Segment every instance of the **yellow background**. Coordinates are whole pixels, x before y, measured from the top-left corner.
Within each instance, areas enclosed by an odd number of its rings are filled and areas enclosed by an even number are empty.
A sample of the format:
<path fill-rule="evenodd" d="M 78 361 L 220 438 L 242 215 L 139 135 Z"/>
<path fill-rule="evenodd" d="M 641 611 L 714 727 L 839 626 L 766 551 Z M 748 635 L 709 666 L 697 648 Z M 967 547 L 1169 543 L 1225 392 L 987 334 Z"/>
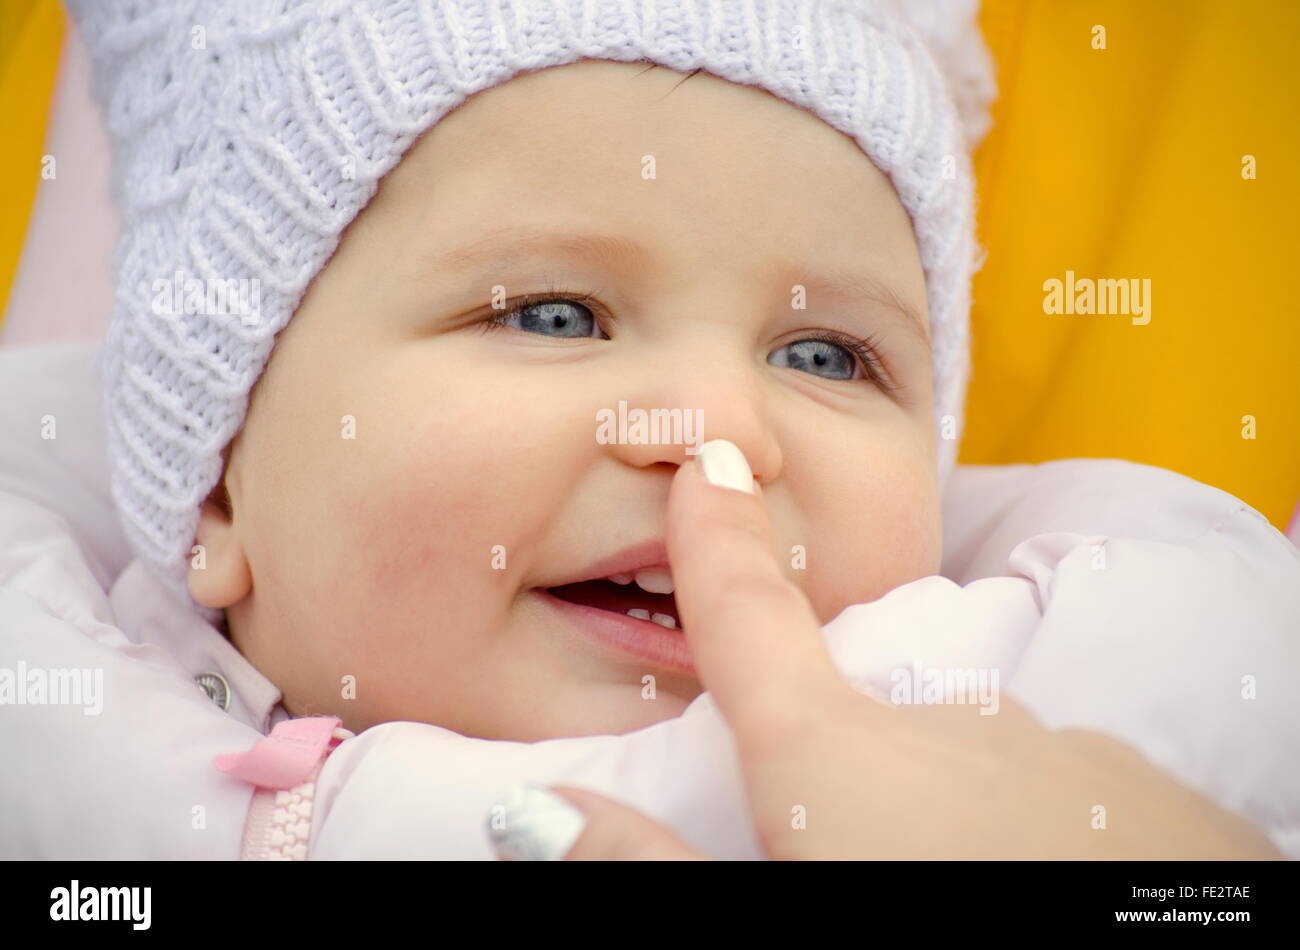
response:
<path fill-rule="evenodd" d="M 999 93 L 992 130 L 977 154 L 979 239 L 989 255 L 972 288 L 973 371 L 960 462 L 983 464 L 1034 462 L 1067 457 L 1120 457 L 1178 471 L 1241 497 L 1284 529 L 1300 495 L 1300 223 L 1300 4 L 1289 0 L 1213 0 L 1074 2 L 1063 0 L 985 0 L 979 19 L 997 64 Z M 65 20 L 56 0 L 9 0 L 0 6 L 0 113 L 6 145 L 0 152 L 0 302 L 7 298 L 38 177 L 45 122 Z M 1126 315 L 1045 315 L 1043 282 L 1069 271 L 1078 278 L 1151 279 L 1150 324 L 1136 327 Z M 1256 180 L 1242 179 L 1242 157 L 1256 156 Z M 1243 416 L 1255 417 L 1256 439 L 1242 439 Z M 1105 27 L 1106 49 L 1092 48 L 1097 25 Z"/>
<path fill-rule="evenodd" d="M 1123 0 L 1092 2 L 985 0 L 980 20 L 999 72 L 993 127 L 976 156 L 979 238 L 989 255 L 972 288 L 973 371 L 960 462 L 998 464 L 1066 457 L 1117 457 L 1172 469 L 1241 497 L 1283 530 L 1300 496 L 1300 245 L 1300 3 L 1289 0 Z M 1151 321 L 1139 327 L 1126 315 L 1045 315 L 1043 282 L 1069 270 L 1079 278 L 1151 278 Z M 1242 180 L 1242 155 L 1255 155 L 1257 179 Z M 1106 50 L 1092 49 L 1093 26 L 1106 28 Z M 1256 418 L 1256 439 L 1242 439 L 1243 415 Z"/>
<path fill-rule="evenodd" d="M 38 185 L 46 124 L 65 22 L 63 8 L 56 0 L 3 0 L 0 4 L 0 192 L 0 320 L 4 320 L 4 306 L 18 263 L 31 205 Z"/>

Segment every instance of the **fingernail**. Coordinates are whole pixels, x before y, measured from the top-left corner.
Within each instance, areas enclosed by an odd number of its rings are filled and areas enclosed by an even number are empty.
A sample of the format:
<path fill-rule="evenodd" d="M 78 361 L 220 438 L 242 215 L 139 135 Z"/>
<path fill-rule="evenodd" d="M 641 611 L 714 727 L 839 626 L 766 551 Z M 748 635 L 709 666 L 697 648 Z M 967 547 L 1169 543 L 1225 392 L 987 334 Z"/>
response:
<path fill-rule="evenodd" d="M 535 783 L 523 782 L 511 787 L 492 809 L 488 822 L 489 837 L 499 857 L 515 860 L 548 861 L 562 860 L 582 833 L 587 821 L 585 814 L 560 796 Z"/>
<path fill-rule="evenodd" d="M 741 450 L 733 443 L 724 439 L 717 439 L 706 442 L 701 446 L 698 456 L 703 472 L 710 483 L 717 486 L 754 494 L 754 479 L 750 467 Z"/>

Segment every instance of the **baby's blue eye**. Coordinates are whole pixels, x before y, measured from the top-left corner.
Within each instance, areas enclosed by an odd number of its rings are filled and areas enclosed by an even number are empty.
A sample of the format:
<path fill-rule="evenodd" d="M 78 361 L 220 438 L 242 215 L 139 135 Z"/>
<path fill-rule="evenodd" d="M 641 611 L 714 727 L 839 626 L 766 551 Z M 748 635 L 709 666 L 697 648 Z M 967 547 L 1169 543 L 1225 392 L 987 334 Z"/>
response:
<path fill-rule="evenodd" d="M 796 369 L 830 379 L 851 381 L 857 379 L 856 368 L 860 363 L 865 371 L 862 379 L 889 393 L 898 388 L 882 365 L 874 338 L 861 339 L 831 330 L 810 330 L 808 337 L 779 348 L 767 359 L 770 365 Z M 512 328 L 545 336 L 574 339 L 590 338 L 607 339 L 592 310 L 578 300 L 595 300 L 595 294 L 562 297 L 553 293 L 539 297 L 527 297 L 508 309 L 496 312 L 481 325 L 485 329 Z"/>
<path fill-rule="evenodd" d="M 824 375 L 818 370 L 828 370 L 827 378 L 847 380 L 854 378 L 857 362 L 855 354 L 841 344 L 817 339 L 809 339 L 795 342 L 777 350 L 767 359 L 770 365 L 799 369 L 818 375 Z"/>
<path fill-rule="evenodd" d="M 493 323 L 514 327 L 529 332 L 564 338 L 584 338 L 593 336 L 592 329 L 598 329 L 594 314 L 586 307 L 574 301 L 556 299 L 548 301 L 519 305 L 492 318 Z"/>

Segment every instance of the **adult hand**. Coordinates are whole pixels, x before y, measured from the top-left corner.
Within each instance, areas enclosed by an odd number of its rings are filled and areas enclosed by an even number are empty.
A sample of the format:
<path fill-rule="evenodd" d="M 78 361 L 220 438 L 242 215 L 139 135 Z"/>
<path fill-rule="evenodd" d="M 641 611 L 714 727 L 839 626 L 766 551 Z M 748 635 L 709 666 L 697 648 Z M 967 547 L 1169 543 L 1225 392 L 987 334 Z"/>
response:
<path fill-rule="evenodd" d="M 1208 859 L 1279 858 L 1279 853 L 1257 828 L 1162 774 L 1130 747 L 1084 730 L 1047 730 L 1010 697 L 1001 697 L 996 715 L 979 715 L 975 704 L 894 706 L 853 689 L 835 668 L 811 604 L 778 565 L 770 522 L 743 454 L 732 443 L 716 440 L 703 446 L 698 462 L 680 466 L 671 489 L 666 540 L 682 622 L 699 675 L 735 735 L 754 830 L 764 852 L 773 859 L 1063 858 Z M 565 802 L 550 800 L 551 821 L 518 856 L 584 859 L 704 859 L 659 822 L 585 788 L 552 786 Z M 1105 829 L 1093 828 L 1097 805 L 1105 807 Z M 546 801 L 540 787 L 529 794 L 531 802 Z"/>

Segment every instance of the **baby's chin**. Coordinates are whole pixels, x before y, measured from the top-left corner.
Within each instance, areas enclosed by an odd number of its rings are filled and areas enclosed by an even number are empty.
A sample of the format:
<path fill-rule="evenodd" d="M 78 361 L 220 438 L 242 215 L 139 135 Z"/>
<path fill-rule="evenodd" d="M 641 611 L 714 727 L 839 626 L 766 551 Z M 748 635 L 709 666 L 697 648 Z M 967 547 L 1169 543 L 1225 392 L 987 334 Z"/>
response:
<path fill-rule="evenodd" d="M 670 691 L 662 682 L 651 680 L 643 685 L 600 684 L 572 691 L 565 700 L 536 711 L 524 710 L 522 715 L 513 715 L 485 723 L 477 730 L 480 738 L 527 742 L 601 735 L 626 735 L 679 717 L 703 690 L 698 684 L 684 696 L 675 685 Z"/>
<path fill-rule="evenodd" d="M 368 728 L 390 722 L 423 722 L 467 737 L 500 741 L 530 742 L 601 735 L 625 735 L 679 717 L 703 691 L 703 687 L 691 679 L 693 686 L 683 687 L 684 681 L 675 678 L 671 686 L 653 678 L 643 684 L 600 683 L 563 689 L 564 697 L 552 703 L 495 704 L 490 710 L 449 715 L 436 711 L 412 707 L 386 709 L 373 711 L 345 710 L 331 714 L 340 716 L 345 727 L 358 734 Z M 285 706 L 292 716 L 323 714 L 318 711 L 299 711 L 287 700 Z"/>

